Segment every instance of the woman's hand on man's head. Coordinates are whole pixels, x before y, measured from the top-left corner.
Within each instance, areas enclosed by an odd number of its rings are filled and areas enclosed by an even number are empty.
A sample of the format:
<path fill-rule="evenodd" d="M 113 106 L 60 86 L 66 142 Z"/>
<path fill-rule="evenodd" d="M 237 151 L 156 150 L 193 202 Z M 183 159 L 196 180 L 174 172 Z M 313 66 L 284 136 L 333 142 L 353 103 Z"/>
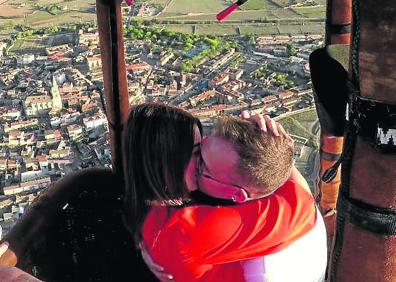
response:
<path fill-rule="evenodd" d="M 258 114 L 252 115 L 247 111 L 246 110 L 241 112 L 240 118 L 256 123 L 259 128 L 265 132 L 269 132 L 273 134 L 275 136 L 281 136 L 281 135 L 289 139 L 291 139 L 291 138 L 280 123 L 277 122 L 272 119 L 267 115 Z"/>

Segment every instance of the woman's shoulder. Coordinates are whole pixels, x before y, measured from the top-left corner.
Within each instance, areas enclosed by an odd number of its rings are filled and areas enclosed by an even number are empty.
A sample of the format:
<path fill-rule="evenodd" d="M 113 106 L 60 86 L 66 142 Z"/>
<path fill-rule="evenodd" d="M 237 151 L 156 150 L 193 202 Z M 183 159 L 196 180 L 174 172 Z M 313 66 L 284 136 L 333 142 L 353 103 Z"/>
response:
<path fill-rule="evenodd" d="M 160 225 L 174 228 L 179 227 L 183 229 L 196 228 L 201 226 L 205 226 L 222 223 L 226 222 L 234 224 L 241 224 L 241 215 L 238 207 L 234 206 L 217 206 L 195 205 L 179 208 L 160 208 L 156 207 L 151 209 L 146 219 L 146 223 L 148 221 L 155 225 Z"/>
<path fill-rule="evenodd" d="M 160 233 L 167 238 L 183 236 L 187 241 L 214 235 L 226 237 L 229 236 L 238 230 L 243 222 L 241 212 L 237 209 L 219 206 L 218 207 L 194 205 L 177 209 L 173 208 L 166 210 L 163 208 L 152 208 L 145 220 L 144 227 L 144 237 L 148 242 L 155 239 L 154 235 Z M 226 223 L 227 228 L 224 228 L 224 223 Z"/>
<path fill-rule="evenodd" d="M 193 205 L 179 209 L 173 214 L 180 219 L 190 221 L 190 220 L 195 221 L 214 221 L 219 218 L 223 218 L 227 217 L 228 218 L 238 216 L 238 206 L 219 206 L 221 205 L 216 206 L 202 205 L 197 204 Z"/>
<path fill-rule="evenodd" d="M 275 191 L 272 195 L 277 195 L 286 199 L 287 200 L 298 198 L 299 199 L 305 199 L 309 201 L 314 201 L 312 194 L 309 189 L 309 187 L 306 187 L 297 181 L 290 179 L 289 179 L 280 187 Z"/>

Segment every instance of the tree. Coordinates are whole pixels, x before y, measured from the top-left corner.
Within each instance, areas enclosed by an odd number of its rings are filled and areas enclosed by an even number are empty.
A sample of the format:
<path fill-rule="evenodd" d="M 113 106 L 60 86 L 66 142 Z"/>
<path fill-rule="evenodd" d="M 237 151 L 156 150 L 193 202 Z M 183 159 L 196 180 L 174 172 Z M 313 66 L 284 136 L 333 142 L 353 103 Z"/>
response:
<path fill-rule="evenodd" d="M 185 62 L 187 63 L 183 63 L 180 67 L 180 72 L 182 73 L 186 73 L 190 72 L 193 68 L 194 67 L 191 62 Z"/>
<path fill-rule="evenodd" d="M 249 44 L 253 45 L 256 44 L 256 40 L 254 34 L 252 33 L 249 34 L 248 35 L 247 33 L 246 38 L 249 43 Z"/>
<path fill-rule="evenodd" d="M 287 90 L 288 89 L 294 87 L 294 82 L 291 80 L 286 80 L 285 82 Z"/>
<path fill-rule="evenodd" d="M 208 37 L 205 37 L 203 41 L 211 47 L 211 49 L 216 49 L 218 47 L 219 43 L 220 42 L 216 39 L 212 39 Z"/>
<path fill-rule="evenodd" d="M 280 86 L 285 86 L 286 84 L 286 76 L 285 74 L 277 73 L 274 77 L 275 81 L 276 79 L 275 85 L 279 87 Z"/>
<path fill-rule="evenodd" d="M 287 45 L 286 46 L 290 57 L 291 56 L 295 56 L 297 54 L 297 50 L 294 44 L 292 43 L 287 43 Z"/>

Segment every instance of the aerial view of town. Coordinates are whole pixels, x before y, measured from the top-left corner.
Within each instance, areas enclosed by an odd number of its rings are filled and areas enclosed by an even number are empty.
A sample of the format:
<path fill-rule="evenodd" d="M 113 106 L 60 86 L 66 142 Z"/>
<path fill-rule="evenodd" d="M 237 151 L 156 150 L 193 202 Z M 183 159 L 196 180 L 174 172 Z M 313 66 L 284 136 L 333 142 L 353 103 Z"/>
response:
<path fill-rule="evenodd" d="M 279 121 L 295 140 L 295 155 L 297 167 L 307 179 L 311 187 L 315 186 L 316 178 L 319 124 L 316 115 L 308 61 L 310 53 L 323 44 L 324 34 L 325 0 L 250 0 L 223 23 L 216 22 L 215 15 L 232 2 L 225 0 L 152 0 L 136 2 L 130 7 L 123 4 L 125 52 L 129 99 L 130 105 L 150 101 L 174 105 L 187 110 L 199 118 L 208 132 L 216 118 L 221 115 L 239 115 L 243 110 L 269 115 Z M 103 80 L 95 3 L 81 0 L 0 0 L 0 224 L 3 234 L 7 232 L 41 190 L 68 173 L 87 167 L 100 166 L 111 167 L 111 155 L 103 89 Z"/>

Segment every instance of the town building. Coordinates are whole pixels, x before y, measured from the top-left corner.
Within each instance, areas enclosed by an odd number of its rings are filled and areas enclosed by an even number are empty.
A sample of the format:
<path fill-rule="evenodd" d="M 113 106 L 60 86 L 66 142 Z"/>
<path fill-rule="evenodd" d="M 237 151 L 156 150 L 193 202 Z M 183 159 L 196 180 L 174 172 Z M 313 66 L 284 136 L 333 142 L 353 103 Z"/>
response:
<path fill-rule="evenodd" d="M 146 62 L 143 61 L 141 62 L 131 64 L 127 64 L 126 66 L 126 70 L 130 72 L 136 73 L 140 73 L 145 71 L 149 71 L 151 68 L 151 66 Z"/>
<path fill-rule="evenodd" d="M 34 191 L 32 190 L 42 189 L 48 186 L 51 182 L 51 181 L 50 177 L 46 177 L 40 179 L 28 181 L 17 184 L 7 186 L 3 188 L 4 195 L 13 195 L 18 194 L 23 192 Z"/>
<path fill-rule="evenodd" d="M 78 36 L 78 44 L 89 45 L 98 45 L 99 41 L 99 35 L 97 32 L 93 33 L 84 33 L 81 29 Z"/>
<path fill-rule="evenodd" d="M 63 109 L 63 105 L 62 100 L 58 86 L 55 76 L 56 75 L 53 75 L 52 84 L 51 90 L 50 90 L 52 97 L 52 112 L 57 112 Z"/>
<path fill-rule="evenodd" d="M 229 75 L 227 72 L 223 72 L 214 77 L 213 79 L 209 80 L 208 84 L 209 88 L 215 88 L 222 84 L 223 84 L 229 81 L 230 76 Z"/>
<path fill-rule="evenodd" d="M 75 141 L 79 139 L 83 136 L 83 127 L 80 125 L 77 124 L 67 125 L 67 130 L 70 140 Z"/>
<path fill-rule="evenodd" d="M 4 132 L 7 133 L 13 130 L 26 129 L 31 128 L 35 128 L 39 126 L 39 124 L 38 119 L 30 119 L 28 120 L 23 121 L 7 122 L 4 126 Z"/>
<path fill-rule="evenodd" d="M 99 68 L 101 68 L 102 64 L 101 58 L 100 55 L 92 55 L 94 56 L 90 56 L 86 57 L 86 59 L 87 65 L 90 71 L 93 71 Z"/>
<path fill-rule="evenodd" d="M 1 58 L 6 54 L 6 50 L 7 44 L 6 42 L 0 42 L 0 58 Z"/>
<path fill-rule="evenodd" d="M 27 116 L 36 116 L 42 114 L 44 114 L 52 109 L 52 100 L 50 96 L 46 95 L 38 95 L 34 96 L 28 96 L 23 103 L 25 112 Z"/>

